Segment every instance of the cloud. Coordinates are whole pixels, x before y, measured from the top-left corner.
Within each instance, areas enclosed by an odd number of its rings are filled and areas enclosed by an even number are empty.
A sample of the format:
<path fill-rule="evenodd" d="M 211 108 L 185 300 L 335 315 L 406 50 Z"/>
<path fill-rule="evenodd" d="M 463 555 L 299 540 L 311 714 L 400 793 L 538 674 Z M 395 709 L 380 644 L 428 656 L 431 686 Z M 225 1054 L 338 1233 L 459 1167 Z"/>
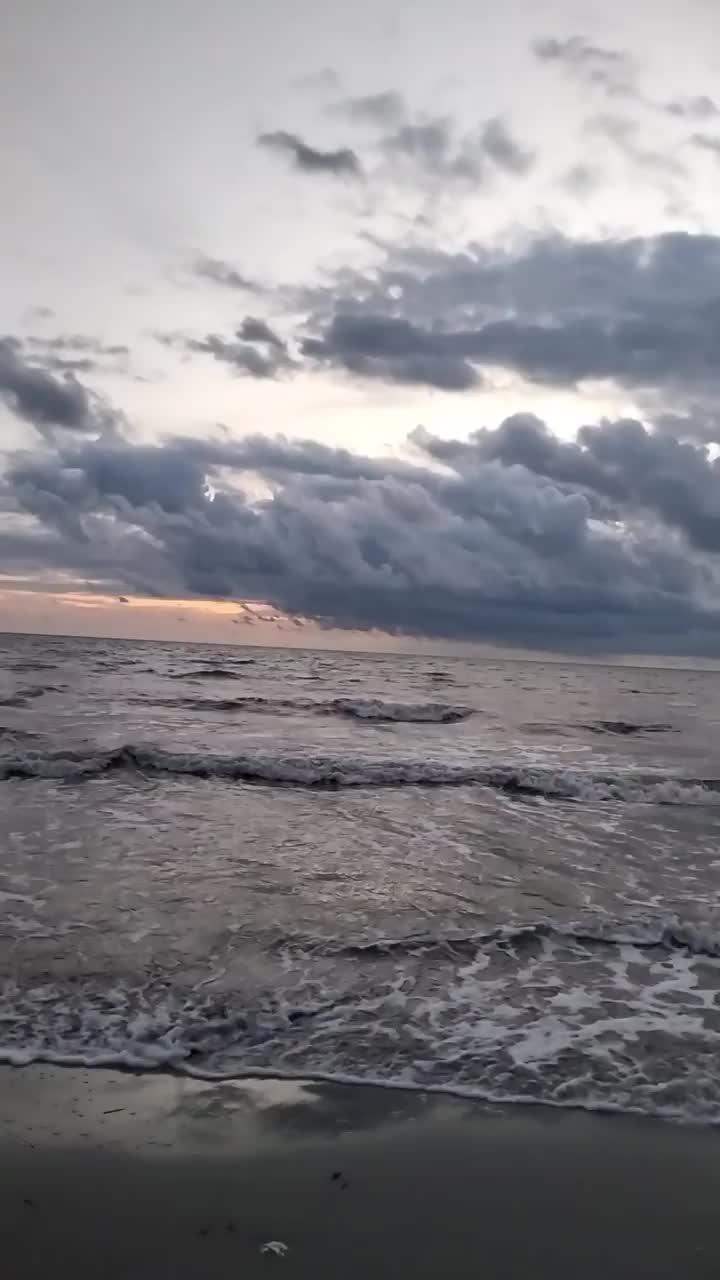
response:
<path fill-rule="evenodd" d="M 47 574 L 53 568 L 112 585 L 112 595 L 134 591 L 267 600 L 271 608 L 328 625 L 579 651 L 720 653 L 720 475 L 705 450 L 652 431 L 639 422 L 602 423 L 582 428 L 574 444 L 557 440 L 541 420 L 526 414 L 459 442 L 416 431 L 411 442 L 417 462 L 365 457 L 307 441 L 264 437 L 170 440 L 155 446 L 84 439 L 58 444 L 39 455 L 11 458 L 4 482 L 25 525 L 0 535 L 0 555 L 7 572 Z M 251 499 L 243 485 L 246 472 L 266 478 L 268 497 Z"/>
<path fill-rule="evenodd" d="M 239 338 L 247 342 L 265 344 L 279 350 L 285 351 L 285 345 L 279 337 L 264 320 L 250 316 L 246 316 L 237 332 Z"/>
<path fill-rule="evenodd" d="M 508 370 L 532 383 L 573 388 L 589 381 L 609 381 L 636 393 L 657 392 L 676 400 L 706 401 L 720 393 L 720 369 L 716 355 L 720 341 L 720 300 L 716 283 L 720 266 L 720 236 L 671 232 L 649 237 L 578 241 L 557 234 L 535 239 L 510 252 L 472 245 L 457 253 L 431 248 L 386 247 L 385 258 L 369 272 L 343 270 L 334 282 L 302 291 L 295 303 L 308 317 L 302 349 L 307 358 L 359 376 L 470 390 L 495 369 Z"/>
<path fill-rule="evenodd" d="M 561 179 L 561 184 L 571 194 L 578 197 L 585 197 L 599 185 L 600 177 L 596 169 L 584 163 L 579 163 L 570 167 L 563 175 Z"/>
<path fill-rule="evenodd" d="M 258 286 L 251 280 L 239 272 L 230 264 L 215 258 L 202 256 L 195 261 L 193 269 L 195 274 L 214 283 L 233 290 L 255 292 Z"/>
<path fill-rule="evenodd" d="M 720 116 L 720 109 L 712 98 L 706 95 L 701 95 L 694 97 L 672 100 L 664 104 L 662 109 L 668 114 L 683 119 L 698 121 L 707 121 Z"/>
<path fill-rule="evenodd" d="M 392 90 L 377 93 L 347 98 L 332 104 L 327 108 L 328 114 L 342 116 L 355 122 L 380 126 L 389 126 L 400 122 L 407 115 L 403 96 Z"/>
<path fill-rule="evenodd" d="M 438 117 L 422 122 L 406 122 L 382 139 L 381 146 L 386 155 L 392 159 L 400 158 L 411 162 L 414 168 L 432 177 L 457 178 L 479 180 L 482 174 L 480 157 L 476 148 L 461 145 L 455 148 L 452 124 L 449 118 Z"/>
<path fill-rule="evenodd" d="M 288 365 L 287 357 L 276 352 L 259 350 L 257 346 L 245 341 L 227 341 L 217 335 L 211 334 L 203 339 L 186 339 L 185 346 L 188 351 L 211 355 L 215 360 L 228 366 L 236 373 L 259 379 L 275 379 Z"/>
<path fill-rule="evenodd" d="M 581 82 L 599 89 L 611 97 L 633 97 L 637 95 L 635 65 L 633 59 L 626 53 L 592 44 L 579 35 L 564 39 L 550 37 L 536 40 L 531 48 L 537 58 L 544 62 L 557 65 Z"/>
<path fill-rule="evenodd" d="M 120 357 L 129 355 L 129 350 L 127 346 L 119 344 L 107 344 L 97 338 L 88 335 L 76 334 L 55 336 L 51 338 L 37 337 L 30 337 L 26 340 L 29 345 L 43 352 L 50 352 L 55 351 L 85 353 L 94 356 L 100 356 Z"/>
<path fill-rule="evenodd" d="M 415 120 L 406 119 L 379 140 L 379 147 L 393 163 L 404 162 L 425 179 L 447 182 L 458 181 L 476 184 L 484 180 L 488 165 L 516 177 L 526 174 L 535 162 L 534 153 L 517 142 L 501 117 L 492 117 L 479 130 L 459 136 L 450 117 L 439 116 Z"/>
<path fill-rule="evenodd" d="M 257 140 L 259 145 L 286 154 L 293 160 L 295 167 L 304 172 L 315 174 L 327 174 L 337 177 L 346 177 L 358 179 L 362 176 L 362 167 L 356 153 L 351 148 L 343 148 L 335 150 L 320 150 L 308 144 L 297 135 L 286 131 L 277 131 L 260 134 Z"/>
<path fill-rule="evenodd" d="M 523 148 L 513 137 L 500 117 L 495 117 L 486 123 L 481 136 L 482 148 L 486 156 L 500 168 L 514 175 L 525 175 L 534 164 L 534 155 L 531 150 Z"/>
<path fill-rule="evenodd" d="M 716 159 L 720 160 L 720 136 L 696 132 L 691 135 L 690 141 L 692 145 L 715 156 Z"/>
<path fill-rule="evenodd" d="M 539 476 L 607 499 L 619 520 L 627 510 L 652 514 L 667 527 L 681 531 L 694 548 L 715 553 L 720 551 L 720 464 L 711 460 L 705 447 L 654 431 L 635 419 L 624 419 L 581 427 L 574 442 L 559 441 L 541 420 L 526 413 L 509 418 L 496 430 L 479 430 L 466 442 L 440 440 L 423 433 L 414 437 L 419 446 L 436 459 L 465 467 L 499 461 L 504 467 L 520 466 Z"/>
<path fill-rule="evenodd" d="M 298 77 L 293 80 L 293 86 L 301 91 L 316 92 L 337 91 L 341 86 L 341 81 L 337 72 L 333 68 L 325 67 L 316 71 Z"/>
<path fill-rule="evenodd" d="M 178 348 L 192 354 L 210 355 L 217 361 L 230 367 L 234 373 L 259 379 L 274 379 L 296 367 L 283 341 L 267 322 L 256 317 L 248 316 L 241 323 L 233 339 L 226 339 L 216 334 L 209 334 L 202 338 L 197 338 L 181 333 L 156 334 L 157 340 L 168 346 Z"/>
<path fill-rule="evenodd" d="M 60 376 L 43 365 L 36 356 L 27 356 L 22 342 L 13 336 L 0 337 L 0 397 L 17 416 L 30 423 L 42 434 L 54 428 L 86 432 L 98 431 L 109 426 L 109 416 L 102 411 L 99 399 L 91 394 L 72 371 L 64 371 Z"/>
<path fill-rule="evenodd" d="M 81 372 L 86 373 L 96 371 L 109 370 L 116 372 L 126 366 L 129 355 L 129 348 L 122 344 L 107 344 L 96 338 L 87 335 L 71 334 L 49 338 L 30 336 L 25 339 L 26 346 L 31 348 L 46 370 Z"/>
<path fill-rule="evenodd" d="M 444 390 L 466 390 L 479 385 L 480 377 L 462 352 L 455 354 L 452 349 L 452 335 L 436 335 L 405 320 L 373 315 L 361 316 L 340 313 L 334 316 L 320 338 L 307 338 L 300 344 L 303 354 L 326 366 L 342 368 L 348 372 L 363 377 L 404 384 L 422 384 Z"/>
<path fill-rule="evenodd" d="M 637 122 L 621 116 L 605 114 L 593 118 L 585 124 L 587 130 L 603 137 L 630 162 L 633 168 L 668 176 L 687 177 L 687 170 L 674 152 L 645 146 L 638 139 L 640 130 Z"/>

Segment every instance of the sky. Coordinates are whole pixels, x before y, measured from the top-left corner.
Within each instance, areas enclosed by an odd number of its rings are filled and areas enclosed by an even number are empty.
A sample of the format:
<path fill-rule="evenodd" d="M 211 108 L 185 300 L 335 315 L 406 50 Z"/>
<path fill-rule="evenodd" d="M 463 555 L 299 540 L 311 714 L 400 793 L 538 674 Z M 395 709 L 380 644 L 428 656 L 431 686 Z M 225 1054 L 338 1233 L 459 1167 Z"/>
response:
<path fill-rule="evenodd" d="M 0 299 L 0 630 L 365 648 L 492 647 L 496 651 L 720 657 L 720 95 L 720 18 L 714 1 L 510 0 L 498 7 L 461 0 L 369 0 L 354 9 L 330 3 L 143 0 L 6 0 L 0 49 L 3 277 Z"/>

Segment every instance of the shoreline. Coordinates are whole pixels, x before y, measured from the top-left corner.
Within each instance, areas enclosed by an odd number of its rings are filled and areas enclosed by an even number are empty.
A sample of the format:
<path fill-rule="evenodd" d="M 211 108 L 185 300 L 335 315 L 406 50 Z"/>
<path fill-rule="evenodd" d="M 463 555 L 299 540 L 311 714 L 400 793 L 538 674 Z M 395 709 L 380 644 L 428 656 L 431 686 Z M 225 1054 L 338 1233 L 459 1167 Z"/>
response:
<path fill-rule="evenodd" d="M 470 1086 L 438 1084 L 416 1084 L 398 1079 L 368 1078 L 339 1073 L 334 1074 L 300 1070 L 296 1072 L 258 1068 L 228 1076 L 188 1066 L 185 1061 L 177 1065 L 159 1060 L 157 1065 L 126 1063 L 121 1061 L 90 1063 L 77 1060 L 34 1058 L 29 1062 L 0 1056 L 0 1080 L 8 1073 L 38 1071 L 83 1073 L 93 1079 L 97 1076 L 127 1076 L 139 1079 L 164 1077 L 209 1086 L 234 1086 L 238 1088 L 259 1086 L 276 1087 L 299 1085 L 325 1087 L 329 1089 L 357 1089 L 417 1096 L 440 1104 L 445 1100 L 480 1110 L 509 1113 L 535 1110 L 650 1123 L 697 1131 L 720 1132 L 720 1114 L 713 1113 L 712 1117 L 689 1114 L 682 1107 L 649 1111 L 604 1100 L 562 1101 L 541 1095 L 493 1095 Z"/>
<path fill-rule="evenodd" d="M 720 1137 L 714 1128 L 679 1125 L 649 1118 L 535 1106 L 496 1106 L 455 1097 L 374 1086 L 264 1077 L 210 1082 L 183 1074 L 39 1066 L 0 1067 L 0 1221 L 7 1272 L 16 1280 L 66 1271 L 78 1277 L 258 1276 L 279 1265 L 305 1277 L 482 1275 L 487 1280 L 527 1277 L 581 1280 L 707 1280 L 720 1274 Z M 260 1252 L 268 1240 L 287 1245 L 286 1255 Z"/>

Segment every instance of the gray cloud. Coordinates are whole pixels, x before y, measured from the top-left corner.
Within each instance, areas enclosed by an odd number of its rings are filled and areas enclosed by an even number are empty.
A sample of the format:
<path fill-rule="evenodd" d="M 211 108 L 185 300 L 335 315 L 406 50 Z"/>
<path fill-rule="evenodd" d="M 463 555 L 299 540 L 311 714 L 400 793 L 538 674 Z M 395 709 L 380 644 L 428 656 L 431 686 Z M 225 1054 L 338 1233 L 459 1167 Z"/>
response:
<path fill-rule="evenodd" d="M 200 277 L 227 288 L 247 292 L 253 292 L 257 290 L 257 285 L 231 265 L 219 259 L 204 256 L 197 259 L 193 268 L 196 275 Z"/>
<path fill-rule="evenodd" d="M 362 167 L 356 153 L 350 147 L 333 150 L 320 150 L 306 143 L 296 134 L 282 130 L 260 134 L 257 140 L 259 145 L 286 154 L 293 160 L 295 167 L 307 173 L 322 174 L 357 179 L 362 176 Z"/>
<path fill-rule="evenodd" d="M 713 154 L 716 159 L 720 160 L 720 136 L 696 132 L 691 135 L 690 142 L 697 148 Z"/>
<path fill-rule="evenodd" d="M 557 440 L 540 420 L 525 414 L 461 443 L 417 431 L 412 440 L 419 462 L 366 458 L 312 442 L 255 436 L 240 440 L 175 439 L 158 446 L 86 440 L 10 460 L 5 487 L 33 529 L 0 537 L 0 555 L 9 572 L 65 570 L 113 584 L 113 595 L 132 590 L 265 599 L 275 608 L 316 618 L 319 623 L 563 649 L 720 653 L 720 572 L 714 550 L 720 543 L 720 475 L 704 451 L 629 421 L 582 428 L 574 445 Z M 252 501 L 241 487 L 245 471 L 268 478 L 270 497 Z"/>
<path fill-rule="evenodd" d="M 583 163 L 579 163 L 574 165 L 563 174 L 561 184 L 567 191 L 576 196 L 581 197 L 586 196 L 599 185 L 600 179 L 598 172 L 595 168 Z"/>
<path fill-rule="evenodd" d="M 242 322 L 237 332 L 239 338 L 247 342 L 265 344 L 281 351 L 285 351 L 285 345 L 272 328 L 264 320 L 248 315 Z"/>
<path fill-rule="evenodd" d="M 228 341 L 217 335 L 211 334 L 203 339 L 184 339 L 184 345 L 188 351 L 210 355 L 219 362 L 228 366 L 236 373 L 260 379 L 274 379 L 284 370 L 289 367 L 289 361 L 283 349 L 259 350 L 257 346 L 247 341 Z"/>
<path fill-rule="evenodd" d="M 102 410 L 100 403 L 75 376 L 72 371 L 65 371 L 59 376 L 35 357 L 28 357 L 21 341 L 13 337 L 0 338 L 0 396 L 14 413 L 44 433 L 49 429 L 57 428 L 78 431 L 96 431 L 108 426 L 109 420 Z"/>
<path fill-rule="evenodd" d="M 720 116 L 720 109 L 712 98 L 706 95 L 680 99 L 675 99 L 663 104 L 663 108 L 666 113 L 679 118 L 697 121 L 706 121 Z"/>
<path fill-rule="evenodd" d="M 495 117 L 487 122 L 482 131 L 481 138 L 482 149 L 486 156 L 500 168 L 514 175 L 525 175 L 534 163 L 534 154 L 531 150 L 524 148 L 513 137 L 500 117 Z"/>
<path fill-rule="evenodd" d="M 685 400 L 706 400 L 720 392 L 720 370 L 716 356 L 720 335 L 720 237 L 677 233 L 623 240 L 575 241 L 556 235 L 539 239 L 514 252 L 499 252 L 475 244 L 458 254 L 436 249 L 389 248 L 384 262 L 370 272 L 343 272 L 334 283 L 303 291 L 296 303 L 308 312 L 307 336 L 301 347 L 308 358 L 363 376 L 462 389 L 474 387 L 487 369 L 506 368 L 533 382 L 571 387 L 590 380 L 608 380 L 637 391 L 660 391 Z"/>
<path fill-rule="evenodd" d="M 51 338 L 35 337 L 30 337 L 26 339 L 27 344 L 43 352 L 50 352 L 55 351 L 85 353 L 92 356 L 108 356 L 113 357 L 126 356 L 130 353 L 127 346 L 119 344 L 107 344 L 100 340 L 88 335 L 74 334 L 56 336 Z"/>
<path fill-rule="evenodd" d="M 333 68 L 323 67 L 316 71 L 293 79 L 293 86 L 303 91 L 316 92 L 337 91 L 342 84 L 338 74 Z"/>
<path fill-rule="evenodd" d="M 342 116 L 353 121 L 380 126 L 389 126 L 400 122 L 407 115 L 403 96 L 391 90 L 373 94 L 350 97 L 330 105 L 327 110 L 329 114 Z"/>
<path fill-rule="evenodd" d="M 401 157 L 412 162 L 418 169 L 433 176 L 458 177 L 478 179 L 481 173 L 478 155 L 463 148 L 455 149 L 452 124 L 449 118 L 435 118 L 421 122 L 404 122 L 394 131 L 383 138 L 381 145 L 386 154 L 392 158 Z"/>
<path fill-rule="evenodd" d="M 307 338 L 300 344 L 303 354 L 327 366 L 336 366 L 358 376 L 403 384 L 423 384 L 445 390 L 465 390 L 479 385 L 480 377 L 462 352 L 454 353 L 452 347 L 453 335 L 436 334 L 420 329 L 406 320 L 380 316 L 361 316 L 341 313 L 334 316 L 320 338 Z"/>
<path fill-rule="evenodd" d="M 233 339 L 226 339 L 216 334 L 209 334 L 200 339 L 183 333 L 169 333 L 156 335 L 158 341 L 167 346 L 178 348 L 192 354 L 210 355 L 217 361 L 231 368 L 234 373 L 259 379 L 274 379 L 296 367 L 283 341 L 267 322 L 257 317 L 247 316 L 241 323 Z"/>
<path fill-rule="evenodd" d="M 425 433 L 415 433 L 415 443 L 432 456 L 451 465 L 469 467 L 496 461 L 507 467 L 518 465 L 550 480 L 597 494 L 611 502 L 618 520 L 627 511 L 650 513 L 666 526 L 681 531 L 693 546 L 703 551 L 720 552 L 720 465 L 710 459 L 706 448 L 671 436 L 667 430 L 658 434 L 636 420 L 628 419 L 580 428 L 576 442 L 560 442 L 540 419 L 526 413 L 508 418 L 497 430 L 479 430 L 466 442 L 437 439 Z"/>
<path fill-rule="evenodd" d="M 644 145 L 640 140 L 640 129 L 637 122 L 626 117 L 604 114 L 591 119 L 586 125 L 587 131 L 600 135 L 627 159 L 634 168 L 667 176 L 684 177 L 688 174 L 686 169 L 673 150 L 662 150 Z"/>
<path fill-rule="evenodd" d="M 87 335 L 71 334 L 47 338 L 30 336 L 25 339 L 25 345 L 33 350 L 36 359 L 40 360 L 45 369 L 62 372 L 89 373 L 96 371 L 109 370 L 116 372 L 127 367 L 129 348 L 121 344 L 108 344 Z"/>
<path fill-rule="evenodd" d="M 381 150 L 393 161 L 400 160 L 410 164 L 417 174 L 427 179 L 479 183 L 485 178 L 488 164 L 509 174 L 519 176 L 526 174 L 534 164 L 535 154 L 516 140 L 500 117 L 491 118 L 477 131 L 458 137 L 451 117 L 441 116 L 414 120 L 406 119 L 393 130 L 380 139 Z"/>
<path fill-rule="evenodd" d="M 596 87 L 612 97 L 633 97 L 637 95 L 635 66 L 633 60 L 627 53 L 591 44 L 581 36 L 574 36 L 564 39 L 551 37 L 536 40 L 532 47 L 535 56 L 542 61 L 558 65 L 583 83 Z"/>

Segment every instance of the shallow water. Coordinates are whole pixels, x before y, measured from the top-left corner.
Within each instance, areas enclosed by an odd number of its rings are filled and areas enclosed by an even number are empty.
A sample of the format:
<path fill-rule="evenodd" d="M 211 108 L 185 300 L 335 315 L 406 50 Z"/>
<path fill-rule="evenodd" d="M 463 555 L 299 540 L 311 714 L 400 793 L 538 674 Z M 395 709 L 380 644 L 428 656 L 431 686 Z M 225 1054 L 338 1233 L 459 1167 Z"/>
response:
<path fill-rule="evenodd" d="M 480 1096 L 720 1120 L 720 1084 L 715 1067 L 720 1041 L 720 766 L 720 677 L 712 672 L 416 657 L 375 656 L 17 637 L 0 639 L 0 1059 L 160 1066 L 214 1077 L 270 1072 L 428 1087 Z"/>

